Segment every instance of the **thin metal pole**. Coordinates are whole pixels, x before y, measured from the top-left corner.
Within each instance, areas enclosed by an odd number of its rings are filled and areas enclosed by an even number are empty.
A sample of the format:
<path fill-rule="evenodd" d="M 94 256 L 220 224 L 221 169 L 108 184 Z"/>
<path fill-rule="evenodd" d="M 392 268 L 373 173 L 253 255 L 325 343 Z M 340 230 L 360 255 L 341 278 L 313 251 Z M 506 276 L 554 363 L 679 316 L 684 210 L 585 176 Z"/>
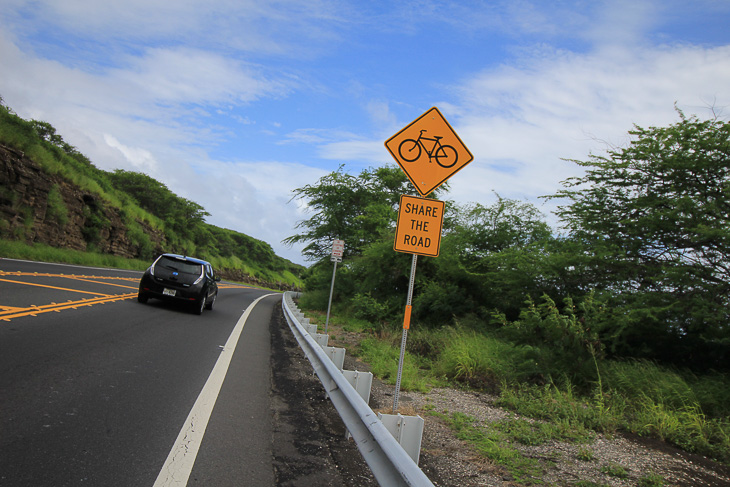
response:
<path fill-rule="evenodd" d="M 412 264 L 409 285 L 406 307 L 404 317 L 403 330 L 396 386 L 394 397 L 393 414 L 397 413 L 403 366 L 407 335 L 410 325 L 412 296 L 414 285 L 417 260 L 417 254 L 412 254 Z"/>
<path fill-rule="evenodd" d="M 335 260 L 334 263 L 333 273 L 332 276 L 331 287 L 327 312 L 325 327 L 325 334 L 327 334 L 328 326 L 329 319 L 334 287 L 336 269 L 337 267 L 337 260 Z"/>

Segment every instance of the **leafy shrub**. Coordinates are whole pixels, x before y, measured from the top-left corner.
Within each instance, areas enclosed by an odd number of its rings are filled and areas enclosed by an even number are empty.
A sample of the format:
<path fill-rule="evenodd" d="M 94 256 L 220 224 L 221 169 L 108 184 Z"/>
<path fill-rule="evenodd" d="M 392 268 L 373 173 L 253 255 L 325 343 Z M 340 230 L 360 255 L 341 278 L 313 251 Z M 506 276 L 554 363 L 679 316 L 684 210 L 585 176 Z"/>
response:
<path fill-rule="evenodd" d="M 414 327 L 409 332 L 407 343 L 407 350 L 411 353 L 430 361 L 437 362 L 446 346 L 447 338 L 452 329 L 449 328 L 437 330 L 424 329 L 421 327 Z"/>
<path fill-rule="evenodd" d="M 597 362 L 605 356 L 605 347 L 602 341 L 602 331 L 607 331 L 609 314 L 602 303 L 589 293 L 577 306 L 571 298 L 566 298 L 562 310 L 548 295 L 543 295 L 541 303 L 535 304 L 530 298 L 527 302 L 527 306 L 520 314 L 519 320 L 510 323 L 500 315 L 495 315 L 503 324 L 502 333 L 516 342 L 535 346 L 538 350 L 539 367 L 550 375 L 548 379 L 552 381 L 564 381 L 586 388 L 595 381 L 599 380 Z"/>
<path fill-rule="evenodd" d="M 110 223 L 98 206 L 93 204 L 84 206 L 83 210 L 83 214 L 85 218 L 84 225 L 81 231 L 83 237 L 87 244 L 92 245 L 98 244 L 101 239 L 101 230 L 110 225 Z"/>
<path fill-rule="evenodd" d="M 150 260 L 154 257 L 155 247 L 150 238 L 138 225 L 129 225 L 127 234 L 131 242 L 137 245 L 137 258 L 144 260 Z"/>
<path fill-rule="evenodd" d="M 467 305 L 467 295 L 457 285 L 450 282 L 436 281 L 428 281 L 419 291 L 415 297 L 413 305 L 415 311 L 419 317 L 419 321 L 429 326 L 436 327 L 453 324 L 455 316 L 460 316 L 467 313 L 472 306 Z"/>
<path fill-rule="evenodd" d="M 355 317 L 359 319 L 366 320 L 376 323 L 384 323 L 389 315 L 388 306 L 373 298 L 370 293 L 363 294 L 358 292 L 354 297 L 351 303 L 352 310 Z"/>
<path fill-rule="evenodd" d="M 326 311 L 328 306 L 329 294 L 329 290 L 320 289 L 304 292 L 299 300 L 299 305 L 304 309 Z"/>

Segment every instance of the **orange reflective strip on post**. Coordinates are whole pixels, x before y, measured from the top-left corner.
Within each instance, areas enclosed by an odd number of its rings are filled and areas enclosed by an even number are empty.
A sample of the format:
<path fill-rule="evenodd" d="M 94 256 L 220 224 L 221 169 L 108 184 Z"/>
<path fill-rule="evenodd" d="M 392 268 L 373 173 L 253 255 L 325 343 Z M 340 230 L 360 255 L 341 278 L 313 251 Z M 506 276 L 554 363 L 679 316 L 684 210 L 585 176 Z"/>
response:
<path fill-rule="evenodd" d="M 405 309 L 405 311 L 403 327 L 404 330 L 408 330 L 410 327 L 411 313 L 412 307 L 411 305 L 407 305 Z"/>

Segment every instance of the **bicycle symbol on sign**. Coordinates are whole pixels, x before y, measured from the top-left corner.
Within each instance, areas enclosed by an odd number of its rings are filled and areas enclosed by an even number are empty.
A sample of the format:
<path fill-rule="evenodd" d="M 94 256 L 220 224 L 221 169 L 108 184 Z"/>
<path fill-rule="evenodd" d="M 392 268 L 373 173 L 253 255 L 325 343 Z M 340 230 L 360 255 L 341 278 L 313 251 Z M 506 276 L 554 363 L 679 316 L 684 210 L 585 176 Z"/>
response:
<path fill-rule="evenodd" d="M 450 145 L 442 145 L 440 141 L 443 137 L 442 136 L 426 137 L 422 134 L 428 130 L 420 130 L 419 138 L 415 139 L 405 139 L 399 144 L 398 151 L 401 158 L 407 162 L 413 162 L 419 159 L 423 149 L 429 157 L 429 163 L 434 158 L 438 165 L 444 168 L 449 168 L 455 165 L 458 160 L 458 154 L 455 148 Z M 430 151 L 425 145 L 424 141 L 430 141 L 434 143 Z"/>

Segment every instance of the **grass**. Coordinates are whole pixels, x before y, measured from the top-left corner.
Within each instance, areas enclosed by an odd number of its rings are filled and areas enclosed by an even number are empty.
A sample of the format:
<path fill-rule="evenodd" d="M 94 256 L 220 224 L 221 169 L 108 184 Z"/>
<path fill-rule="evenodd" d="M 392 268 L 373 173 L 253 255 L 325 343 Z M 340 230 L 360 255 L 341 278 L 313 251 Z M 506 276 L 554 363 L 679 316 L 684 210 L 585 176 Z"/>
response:
<path fill-rule="evenodd" d="M 361 341 L 359 354 L 370 364 L 372 373 L 389 384 L 396 384 L 400 354 L 400 350 L 388 343 L 372 337 Z M 431 388 L 431 384 L 419 370 L 418 360 L 406 351 L 404 358 L 401 381 L 401 389 L 422 392 L 428 392 Z"/>
<path fill-rule="evenodd" d="M 652 471 L 639 478 L 637 486 L 639 487 L 662 487 L 666 484 L 664 478 L 660 475 Z"/>
<path fill-rule="evenodd" d="M 598 379 L 589 388 L 579 388 L 563 377 L 543 376 L 536 360 L 543 353 L 533 347 L 519 346 L 502 339 L 458 327 L 424 330 L 415 327 L 408 335 L 402 389 L 421 391 L 433 386 L 446 384 L 496 392 L 499 396 L 497 404 L 540 422 L 515 421 L 497 426 L 483 439 L 465 419 L 449 419 L 451 425 L 457 426 L 463 435 L 469 434 L 486 445 L 497 435 L 506 435 L 513 443 L 539 444 L 547 438 L 587 445 L 599 432 L 608 435 L 623 431 L 664 440 L 687 451 L 701 454 L 730 465 L 730 379 L 727 375 L 715 373 L 700 377 L 685 371 L 669 369 L 648 361 L 595 361 L 593 365 Z M 333 315 L 329 322 L 364 335 L 357 354 L 371 366 L 373 373 L 391 384 L 395 382 L 400 344 L 400 334 L 363 321 Z M 661 485 L 662 479 L 653 473 L 639 479 L 645 486 Z M 585 461 L 600 461 L 590 449 L 582 448 L 579 459 Z M 307 293 L 300 303 L 307 310 Z M 491 450 L 489 458 L 501 456 Z M 479 451 L 490 450 L 483 445 Z"/>
<path fill-rule="evenodd" d="M 137 270 L 144 270 L 151 265 L 149 261 L 136 260 L 105 254 L 56 248 L 42 244 L 28 244 L 16 241 L 0 240 L 0 257 L 25 260 L 62 263 L 95 267 Z"/>
<path fill-rule="evenodd" d="M 582 461 L 587 462 L 592 462 L 596 460 L 595 454 L 593 450 L 589 448 L 580 448 L 577 455 L 577 458 Z"/>
<path fill-rule="evenodd" d="M 627 478 L 629 475 L 627 470 L 622 466 L 618 464 L 614 463 L 610 463 L 600 468 L 601 472 L 612 477 L 623 479 Z"/>
<path fill-rule="evenodd" d="M 445 412 L 440 413 L 432 411 L 430 414 L 441 418 L 454 431 L 457 438 L 468 442 L 481 454 L 497 463 L 506 469 L 515 481 L 523 485 L 538 485 L 543 484 L 541 478 L 544 474 L 544 468 L 541 462 L 535 459 L 524 457 L 513 445 L 513 441 L 508 433 L 495 428 L 484 428 L 476 424 L 474 418 L 459 412 L 449 414 Z"/>
<path fill-rule="evenodd" d="M 574 443 L 587 443 L 595 440 L 595 434 L 579 425 L 575 425 L 563 422 L 528 421 L 524 419 L 511 419 L 511 420 L 495 423 L 494 427 L 510 436 L 510 438 L 519 443 L 528 446 L 534 446 L 543 444 L 553 440 Z"/>

